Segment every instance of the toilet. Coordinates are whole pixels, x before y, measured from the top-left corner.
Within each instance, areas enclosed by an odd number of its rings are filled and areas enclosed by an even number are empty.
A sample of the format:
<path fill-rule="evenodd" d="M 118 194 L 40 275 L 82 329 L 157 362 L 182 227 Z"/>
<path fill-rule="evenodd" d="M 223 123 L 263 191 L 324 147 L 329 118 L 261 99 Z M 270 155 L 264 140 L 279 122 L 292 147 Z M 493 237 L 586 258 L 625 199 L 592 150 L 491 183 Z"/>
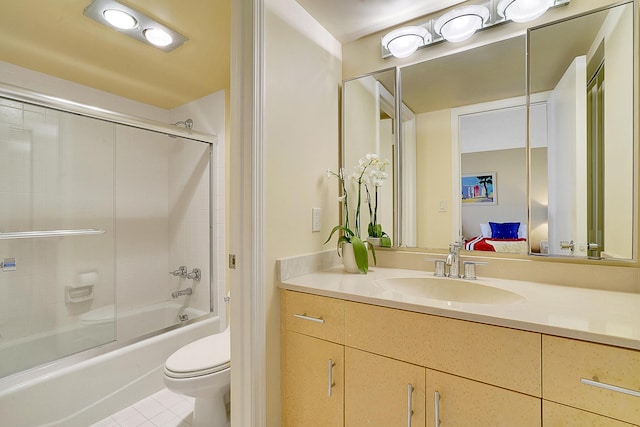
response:
<path fill-rule="evenodd" d="M 229 400 L 231 363 L 230 362 L 230 332 L 228 326 L 224 332 L 202 338 L 184 346 L 172 354 L 165 363 L 164 376 L 164 382 L 167 388 L 173 392 L 195 398 L 192 427 L 226 427 L 230 426 L 227 404 Z"/>

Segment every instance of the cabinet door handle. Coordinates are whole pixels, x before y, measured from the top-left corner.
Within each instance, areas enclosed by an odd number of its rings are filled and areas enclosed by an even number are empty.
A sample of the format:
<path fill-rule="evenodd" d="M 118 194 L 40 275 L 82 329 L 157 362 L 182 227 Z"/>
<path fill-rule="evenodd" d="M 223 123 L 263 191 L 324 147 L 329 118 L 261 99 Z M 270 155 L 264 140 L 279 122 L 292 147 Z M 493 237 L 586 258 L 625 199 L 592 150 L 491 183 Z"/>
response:
<path fill-rule="evenodd" d="M 435 391 L 434 396 L 435 403 L 434 406 L 434 418 L 435 424 L 434 422 L 434 427 L 439 427 L 440 423 L 439 408 L 440 397 L 440 393 L 437 391 Z"/>
<path fill-rule="evenodd" d="M 582 384 L 588 385 L 604 389 L 621 393 L 629 395 L 636 397 L 640 397 L 640 391 L 638 391 L 626 388 L 605 383 L 599 381 L 597 377 L 593 377 L 593 380 L 584 378 L 580 380 Z"/>
<path fill-rule="evenodd" d="M 412 384 L 408 384 L 407 393 L 407 402 L 408 400 L 407 409 L 407 427 L 411 427 L 411 418 L 413 414 L 412 403 L 412 396 L 413 388 Z"/>
<path fill-rule="evenodd" d="M 328 397 L 332 397 L 332 389 L 335 385 L 332 378 L 332 371 L 335 364 L 332 360 L 333 359 L 329 359 L 328 362 Z"/>
<path fill-rule="evenodd" d="M 306 320 L 319 323 L 325 323 L 325 320 L 321 317 L 317 317 L 307 316 L 306 313 L 302 313 L 304 314 L 294 314 L 294 317 L 299 319 Z"/>

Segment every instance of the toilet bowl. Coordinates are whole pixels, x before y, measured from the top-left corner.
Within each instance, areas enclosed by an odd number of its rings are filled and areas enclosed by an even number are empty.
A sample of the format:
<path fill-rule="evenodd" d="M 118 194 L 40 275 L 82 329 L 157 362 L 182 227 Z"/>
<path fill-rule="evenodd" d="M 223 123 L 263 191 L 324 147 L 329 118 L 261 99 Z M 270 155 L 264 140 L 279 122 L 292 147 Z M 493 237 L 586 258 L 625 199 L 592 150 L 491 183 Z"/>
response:
<path fill-rule="evenodd" d="M 227 404 L 229 398 L 231 365 L 230 360 L 230 334 L 228 326 L 224 332 L 202 338 L 184 346 L 172 354 L 165 363 L 164 376 L 164 382 L 167 388 L 173 392 L 195 398 L 192 427 L 226 427 L 230 426 Z"/>

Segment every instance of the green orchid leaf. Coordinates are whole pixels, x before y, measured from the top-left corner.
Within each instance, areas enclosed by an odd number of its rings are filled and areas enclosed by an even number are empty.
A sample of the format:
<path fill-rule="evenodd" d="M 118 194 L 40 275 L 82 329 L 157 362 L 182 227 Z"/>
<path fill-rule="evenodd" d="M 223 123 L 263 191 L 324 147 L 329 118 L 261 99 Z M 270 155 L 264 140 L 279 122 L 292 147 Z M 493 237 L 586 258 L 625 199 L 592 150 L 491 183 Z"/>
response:
<path fill-rule="evenodd" d="M 366 274 L 368 270 L 368 256 L 367 249 L 364 242 L 357 236 L 354 236 L 350 239 L 353 246 L 354 255 L 356 263 L 358 269 L 362 274 Z"/>
<path fill-rule="evenodd" d="M 347 239 L 351 239 L 349 238 L 355 234 L 348 228 L 342 225 L 336 225 L 332 230 L 328 238 L 324 243 L 325 244 L 329 242 L 333 236 L 336 231 L 342 230 L 345 234 L 347 237 Z"/>
<path fill-rule="evenodd" d="M 367 244 L 368 248 L 371 250 L 374 263 L 374 265 L 377 265 L 376 253 L 375 250 L 374 245 L 370 244 Z"/>
<path fill-rule="evenodd" d="M 381 238 L 381 246 L 384 247 L 391 247 L 391 240 L 389 236 L 385 233 Z"/>

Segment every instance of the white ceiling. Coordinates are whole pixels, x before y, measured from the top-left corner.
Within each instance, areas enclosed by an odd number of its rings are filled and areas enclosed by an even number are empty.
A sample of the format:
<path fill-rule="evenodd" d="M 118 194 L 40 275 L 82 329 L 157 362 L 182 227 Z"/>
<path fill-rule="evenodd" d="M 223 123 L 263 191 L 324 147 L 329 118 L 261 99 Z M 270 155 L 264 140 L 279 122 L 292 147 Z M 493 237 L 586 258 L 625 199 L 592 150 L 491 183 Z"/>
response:
<path fill-rule="evenodd" d="M 436 12 L 462 2 L 461 0 L 424 0 L 420 1 L 412 0 L 298 0 L 296 1 L 341 43 L 347 43 L 362 37 L 416 18 Z"/>

